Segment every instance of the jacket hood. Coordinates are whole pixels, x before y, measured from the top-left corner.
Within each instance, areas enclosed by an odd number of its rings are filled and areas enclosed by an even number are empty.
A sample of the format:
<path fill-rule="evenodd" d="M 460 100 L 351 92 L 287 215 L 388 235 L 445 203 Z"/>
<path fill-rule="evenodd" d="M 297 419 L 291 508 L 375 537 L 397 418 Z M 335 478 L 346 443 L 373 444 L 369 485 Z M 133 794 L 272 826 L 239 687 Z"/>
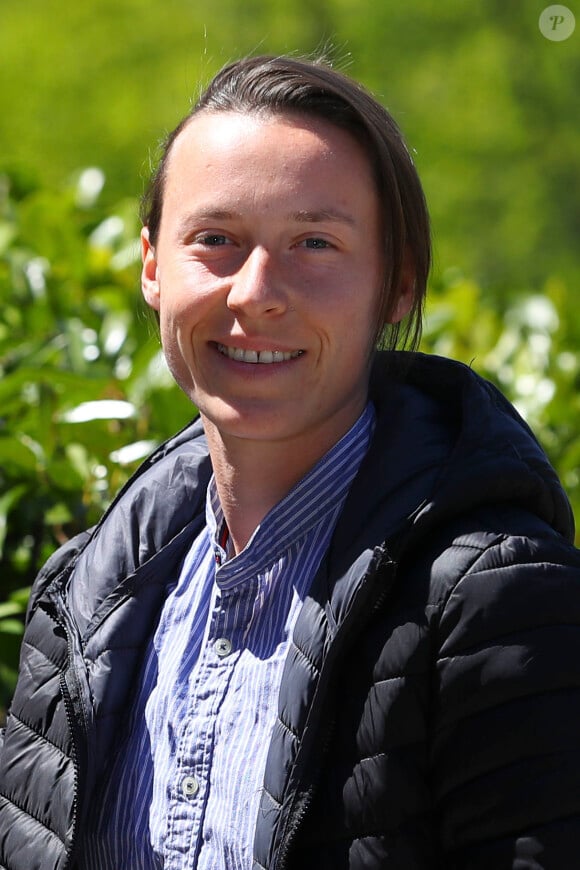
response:
<path fill-rule="evenodd" d="M 574 521 L 570 505 L 556 474 L 530 428 L 499 390 L 464 364 L 437 356 L 405 352 L 381 352 L 376 355 L 371 377 L 370 395 L 377 412 L 377 425 L 373 441 L 353 487 L 338 528 L 338 535 L 364 534 L 363 523 L 367 524 L 367 543 L 423 533 L 442 522 L 486 506 L 496 507 L 508 503 L 536 516 L 571 542 L 574 536 Z M 390 517 L 391 525 L 383 529 L 373 528 L 373 516 Z M 362 518 L 360 504 L 369 504 L 369 510 Z"/>

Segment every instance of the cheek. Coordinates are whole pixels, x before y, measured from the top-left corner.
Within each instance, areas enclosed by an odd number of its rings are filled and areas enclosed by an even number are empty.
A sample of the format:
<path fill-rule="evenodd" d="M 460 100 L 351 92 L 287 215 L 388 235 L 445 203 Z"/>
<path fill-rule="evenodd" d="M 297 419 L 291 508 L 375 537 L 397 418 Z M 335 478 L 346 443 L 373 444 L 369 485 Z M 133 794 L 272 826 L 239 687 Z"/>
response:
<path fill-rule="evenodd" d="M 365 354 L 374 346 L 381 303 L 382 290 L 377 279 L 373 276 L 374 284 L 365 284 L 364 280 L 360 281 L 354 279 L 341 296 L 330 301 L 327 311 L 328 322 L 334 324 L 334 335 L 340 334 L 344 343 L 354 356 L 362 349 Z"/>
<path fill-rule="evenodd" d="M 180 306 L 175 304 L 175 299 L 172 305 L 161 305 L 160 312 L 160 336 L 164 355 L 171 372 L 179 384 L 183 387 L 183 381 L 186 372 L 191 369 L 193 352 L 191 339 L 192 319 L 187 310 L 187 306 Z"/>
<path fill-rule="evenodd" d="M 164 281 L 160 294 L 160 301 L 159 312 L 162 331 L 167 340 L 171 340 L 172 335 L 181 335 L 189 333 L 201 323 L 207 315 L 211 307 L 213 296 L 210 289 L 195 274 L 177 275 L 171 280 Z"/>
<path fill-rule="evenodd" d="M 196 397 L 199 378 L 192 345 L 183 334 L 175 331 L 166 323 L 161 335 L 163 354 L 167 366 L 175 382 L 194 404 L 197 404 Z"/>

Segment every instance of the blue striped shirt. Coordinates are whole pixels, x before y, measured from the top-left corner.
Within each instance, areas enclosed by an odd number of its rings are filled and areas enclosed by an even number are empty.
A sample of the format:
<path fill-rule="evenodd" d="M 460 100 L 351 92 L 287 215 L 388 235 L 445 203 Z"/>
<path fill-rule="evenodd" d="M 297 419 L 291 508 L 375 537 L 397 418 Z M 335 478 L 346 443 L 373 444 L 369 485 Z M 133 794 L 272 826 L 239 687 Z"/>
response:
<path fill-rule="evenodd" d="M 224 520 L 213 479 L 209 486 L 206 507 L 206 527 L 193 543 L 176 584 L 166 600 L 144 667 L 127 735 L 101 796 L 80 864 L 82 870 L 211 870 L 248 870 L 252 864 L 252 844 L 270 735 L 277 712 L 277 695 L 295 621 L 330 539 L 350 486 L 367 449 L 374 425 L 374 411 L 370 403 L 351 429 L 261 522 L 243 551 L 230 559 L 220 542 Z"/>

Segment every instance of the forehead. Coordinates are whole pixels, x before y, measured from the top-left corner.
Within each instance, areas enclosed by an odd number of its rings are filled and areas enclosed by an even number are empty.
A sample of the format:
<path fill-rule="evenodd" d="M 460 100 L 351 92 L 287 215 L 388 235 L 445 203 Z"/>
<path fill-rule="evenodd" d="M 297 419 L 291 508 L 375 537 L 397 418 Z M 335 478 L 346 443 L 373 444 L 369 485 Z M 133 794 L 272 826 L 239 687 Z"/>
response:
<path fill-rule="evenodd" d="M 373 175 L 371 163 L 365 147 L 348 131 L 324 119 L 297 112 L 279 112 L 264 111 L 249 113 L 230 111 L 213 111 L 205 109 L 194 115 L 176 138 L 167 157 L 165 173 L 165 185 L 181 182 L 184 173 L 199 172 L 207 174 L 226 171 L 231 178 L 237 172 L 244 174 L 253 171 L 260 175 L 282 172 L 287 181 L 308 171 L 315 163 L 324 174 L 331 175 L 334 169 L 341 173 L 348 164 L 364 181 Z"/>

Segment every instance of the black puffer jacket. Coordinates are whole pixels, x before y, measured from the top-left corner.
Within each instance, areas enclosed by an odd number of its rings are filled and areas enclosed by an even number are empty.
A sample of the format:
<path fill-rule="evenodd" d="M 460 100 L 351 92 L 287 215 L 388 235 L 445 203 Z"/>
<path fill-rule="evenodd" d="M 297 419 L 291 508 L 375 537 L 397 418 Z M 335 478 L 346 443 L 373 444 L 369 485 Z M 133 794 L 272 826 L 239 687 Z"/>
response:
<path fill-rule="evenodd" d="M 568 503 L 534 438 L 501 396 L 467 368 L 438 358 L 389 354 L 378 359 L 371 390 L 379 418 L 373 443 L 354 483 L 329 550 L 301 612 L 284 674 L 256 831 L 256 868 L 385 868 L 389 870 L 475 868 L 576 868 L 580 863 L 580 555 L 571 547 L 572 521 Z M 118 740 L 142 655 L 174 573 L 202 522 L 206 486 L 211 471 L 200 425 L 195 423 L 158 451 L 122 492 L 97 528 L 56 554 L 39 577 L 31 601 L 18 685 L 0 754 L 0 867 L 10 870 L 60 870 L 77 867 L 94 788 Z M 404 382 L 394 373 L 405 362 Z"/>

